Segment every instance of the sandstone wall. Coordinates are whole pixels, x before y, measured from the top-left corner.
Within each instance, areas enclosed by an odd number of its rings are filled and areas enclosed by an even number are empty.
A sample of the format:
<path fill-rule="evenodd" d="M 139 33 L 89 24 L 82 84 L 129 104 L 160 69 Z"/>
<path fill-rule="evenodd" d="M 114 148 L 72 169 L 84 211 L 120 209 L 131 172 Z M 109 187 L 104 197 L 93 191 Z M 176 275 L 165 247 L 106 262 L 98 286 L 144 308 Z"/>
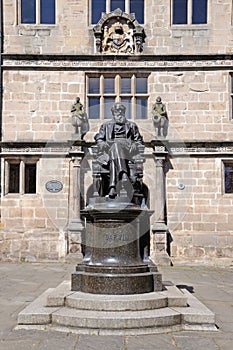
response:
<path fill-rule="evenodd" d="M 215 258 L 233 258 L 232 246 L 233 240 L 233 194 L 224 194 L 224 179 L 223 160 L 232 158 L 222 157 L 218 158 L 205 156 L 207 157 L 198 157 L 174 159 L 171 160 L 173 168 L 167 173 L 168 213 L 168 226 L 172 237 L 171 250 L 171 255 L 185 260 L 200 261 L 211 260 L 216 263 Z M 179 183 L 185 184 L 185 188 L 181 191 L 178 187 Z"/>
<path fill-rule="evenodd" d="M 151 71 L 148 81 L 149 104 L 148 109 L 148 120 L 136 120 L 144 135 L 145 140 L 150 141 L 154 136 L 154 131 L 152 125 L 151 110 L 157 96 L 160 95 L 167 108 L 170 122 L 168 140 L 232 140 L 233 136 L 230 93 L 231 89 L 231 81 L 230 70 L 217 69 L 213 71 L 187 70 L 171 71 Z M 4 83 L 3 108 L 3 141 L 33 141 L 38 140 L 59 141 L 71 139 L 71 135 L 74 131 L 71 122 L 70 108 L 77 95 L 85 105 L 85 71 L 19 70 L 6 70 L 3 75 Z M 90 132 L 86 136 L 86 141 L 93 141 L 93 137 L 102 122 L 95 120 L 90 120 Z"/>
<path fill-rule="evenodd" d="M 171 17 L 170 0 L 161 1 L 159 0 L 149 0 L 145 2 L 146 6 L 145 11 L 145 28 L 146 38 L 144 48 L 144 53 L 147 54 L 165 55 L 170 54 L 203 54 L 232 53 L 232 36 L 233 32 L 232 19 L 232 0 L 227 0 L 221 1 L 215 0 L 209 1 L 208 18 L 209 16 L 208 24 L 202 25 L 171 25 Z M 92 26 L 89 21 L 90 15 L 89 1 L 57 1 L 57 25 L 21 25 L 18 19 L 18 11 L 17 2 L 13 0 L 8 0 L 3 2 L 5 23 L 4 28 L 5 35 L 4 46 L 5 53 L 30 54 L 91 54 L 95 53 Z"/>

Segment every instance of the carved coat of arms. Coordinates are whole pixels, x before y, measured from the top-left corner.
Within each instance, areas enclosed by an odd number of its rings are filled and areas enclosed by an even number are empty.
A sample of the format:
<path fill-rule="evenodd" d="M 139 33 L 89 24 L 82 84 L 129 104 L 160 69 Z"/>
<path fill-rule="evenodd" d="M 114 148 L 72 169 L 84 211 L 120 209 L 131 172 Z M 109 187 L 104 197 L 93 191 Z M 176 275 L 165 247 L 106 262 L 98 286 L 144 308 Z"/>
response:
<path fill-rule="evenodd" d="M 118 22 L 113 24 L 110 28 L 106 26 L 104 29 L 104 34 L 102 44 L 102 51 L 104 52 L 108 51 L 115 52 L 121 52 L 130 53 L 134 52 L 135 45 L 134 44 L 133 29 L 128 26 L 127 24 L 123 25 Z"/>
<path fill-rule="evenodd" d="M 104 53 L 123 53 L 132 54 L 141 52 L 145 36 L 143 27 L 139 25 L 135 18 L 134 14 L 129 14 L 123 13 L 120 9 L 116 9 L 116 10 L 108 14 L 103 14 L 102 17 L 98 23 L 93 29 L 95 37 L 96 51 Z"/>

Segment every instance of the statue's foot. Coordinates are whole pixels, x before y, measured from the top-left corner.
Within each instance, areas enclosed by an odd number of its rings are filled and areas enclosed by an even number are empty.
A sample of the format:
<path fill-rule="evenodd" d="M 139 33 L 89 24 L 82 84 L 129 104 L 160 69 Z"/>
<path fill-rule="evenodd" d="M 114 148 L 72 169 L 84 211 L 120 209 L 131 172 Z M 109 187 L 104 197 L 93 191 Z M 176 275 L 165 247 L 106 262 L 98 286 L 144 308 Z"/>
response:
<path fill-rule="evenodd" d="M 117 194 L 116 191 L 114 187 L 111 187 L 109 193 L 109 198 L 114 199 L 115 198 Z"/>

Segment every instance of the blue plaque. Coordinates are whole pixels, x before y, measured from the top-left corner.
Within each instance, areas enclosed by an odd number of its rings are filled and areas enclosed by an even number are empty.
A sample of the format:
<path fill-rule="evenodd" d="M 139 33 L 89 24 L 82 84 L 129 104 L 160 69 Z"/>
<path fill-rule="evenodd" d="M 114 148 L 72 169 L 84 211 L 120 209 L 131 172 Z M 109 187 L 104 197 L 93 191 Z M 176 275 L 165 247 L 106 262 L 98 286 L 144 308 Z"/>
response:
<path fill-rule="evenodd" d="M 56 193 L 61 191 L 63 189 L 63 185 L 60 181 L 56 180 L 52 180 L 48 181 L 45 185 L 46 190 L 52 193 Z"/>

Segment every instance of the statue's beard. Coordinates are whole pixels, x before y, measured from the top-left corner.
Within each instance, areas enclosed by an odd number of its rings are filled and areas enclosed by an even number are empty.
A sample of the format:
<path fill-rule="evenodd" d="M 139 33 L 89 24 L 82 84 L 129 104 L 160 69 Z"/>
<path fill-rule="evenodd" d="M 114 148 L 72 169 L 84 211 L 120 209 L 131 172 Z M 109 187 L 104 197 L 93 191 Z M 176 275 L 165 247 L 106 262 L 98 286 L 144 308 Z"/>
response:
<path fill-rule="evenodd" d="M 115 118 L 115 121 L 116 123 L 121 125 L 126 123 L 126 118 L 125 117 L 121 117 L 116 120 Z"/>

